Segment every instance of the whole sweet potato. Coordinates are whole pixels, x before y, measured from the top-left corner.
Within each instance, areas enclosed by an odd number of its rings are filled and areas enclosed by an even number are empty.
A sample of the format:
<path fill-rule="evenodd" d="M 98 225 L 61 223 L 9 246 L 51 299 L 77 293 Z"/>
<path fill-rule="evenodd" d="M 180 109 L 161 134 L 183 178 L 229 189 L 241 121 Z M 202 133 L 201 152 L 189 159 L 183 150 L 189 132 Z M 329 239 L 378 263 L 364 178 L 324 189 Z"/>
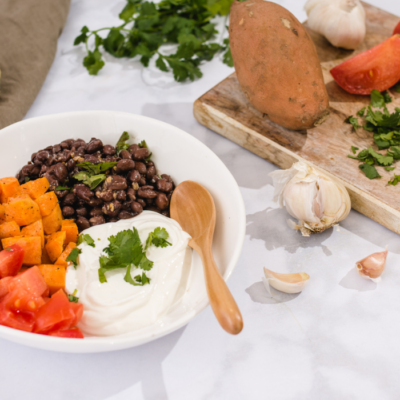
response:
<path fill-rule="evenodd" d="M 229 34 L 233 60 L 239 82 L 244 93 L 252 105 L 259 111 L 268 115 L 271 120 L 284 127 L 296 130 L 309 129 L 322 123 L 329 114 L 329 100 L 323 79 L 322 72 L 315 47 L 310 37 L 302 25 L 289 11 L 275 3 L 262 0 L 249 0 L 243 2 L 233 1 L 231 8 Z"/>

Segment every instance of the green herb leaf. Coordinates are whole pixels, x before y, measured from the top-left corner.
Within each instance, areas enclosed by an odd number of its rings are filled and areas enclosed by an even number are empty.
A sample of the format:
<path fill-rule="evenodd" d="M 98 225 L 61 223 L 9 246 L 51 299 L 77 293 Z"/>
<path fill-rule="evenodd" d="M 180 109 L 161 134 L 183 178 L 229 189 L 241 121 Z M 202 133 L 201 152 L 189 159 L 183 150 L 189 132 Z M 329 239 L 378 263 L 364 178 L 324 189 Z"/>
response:
<path fill-rule="evenodd" d="M 100 70 L 102 69 L 105 64 L 103 60 L 102 61 L 102 56 L 99 50 L 97 48 L 93 51 L 88 50 L 88 54 L 83 60 L 83 64 L 86 68 L 88 71 L 90 75 L 97 75 Z"/>
<path fill-rule="evenodd" d="M 358 115 L 361 117 L 363 117 L 365 113 L 366 107 L 364 107 L 358 111 L 357 114 Z"/>
<path fill-rule="evenodd" d="M 376 161 L 379 165 L 386 166 L 391 165 L 393 162 L 393 157 L 389 155 L 390 156 L 386 156 L 376 152 L 371 148 L 373 147 L 369 147 L 368 152 L 369 150 L 369 153 Z"/>
<path fill-rule="evenodd" d="M 95 248 L 95 242 L 93 238 L 88 234 L 81 234 L 80 236 L 79 234 L 77 245 L 79 245 L 83 243 L 85 243 L 94 248 Z"/>
<path fill-rule="evenodd" d="M 77 289 L 75 289 L 73 293 L 68 295 L 69 302 L 78 303 L 79 299 L 79 298 L 74 295 L 77 293 Z"/>
<path fill-rule="evenodd" d="M 148 148 L 147 144 L 145 140 L 142 140 L 142 141 L 138 143 L 138 146 L 141 148 Z"/>
<path fill-rule="evenodd" d="M 57 191 L 59 191 L 70 190 L 71 188 L 64 186 L 58 186 L 54 189 Z"/>
<path fill-rule="evenodd" d="M 383 96 L 385 103 L 389 103 L 392 102 L 392 98 L 389 93 L 390 92 L 386 91 L 383 94 Z"/>
<path fill-rule="evenodd" d="M 365 163 L 366 164 L 360 164 L 359 167 L 365 174 L 367 178 L 372 179 L 378 178 L 381 177 L 374 166 L 370 165 Z"/>
<path fill-rule="evenodd" d="M 395 169 L 395 167 L 385 167 L 384 169 L 387 171 L 391 171 Z"/>
<path fill-rule="evenodd" d="M 122 150 L 126 150 L 129 146 L 130 145 L 126 142 L 129 140 L 129 136 L 128 132 L 124 131 L 118 141 L 116 145 L 116 151 L 118 155 Z"/>
<path fill-rule="evenodd" d="M 349 116 L 344 122 L 352 125 L 354 129 L 355 131 L 356 129 L 361 127 L 358 123 L 358 119 L 353 117 L 354 116 Z"/>
<path fill-rule="evenodd" d="M 400 182 L 400 175 L 394 175 L 394 176 L 389 182 L 388 180 L 388 185 L 393 185 L 393 186 L 397 185 L 398 182 Z"/>
<path fill-rule="evenodd" d="M 74 41 L 74 46 L 78 45 L 81 43 L 85 43 L 87 39 L 87 34 L 89 31 L 89 30 L 85 25 L 81 30 L 81 34 L 76 37 Z"/>
<path fill-rule="evenodd" d="M 67 258 L 66 261 L 68 262 L 72 262 L 73 265 L 75 270 L 78 264 L 78 257 L 80 253 L 81 255 L 81 250 L 75 247 L 70 253 Z"/>
<path fill-rule="evenodd" d="M 388 155 L 389 155 L 393 157 L 394 159 L 399 160 L 400 160 L 400 147 L 396 146 L 392 146 L 390 149 L 390 152 L 388 149 L 387 154 Z"/>
<path fill-rule="evenodd" d="M 354 155 L 355 153 L 356 155 L 356 151 L 360 149 L 359 148 L 354 146 L 351 146 L 351 149 Z"/>
<path fill-rule="evenodd" d="M 373 107 L 380 108 L 384 106 L 385 105 L 385 101 L 384 97 L 379 91 L 374 89 L 374 90 L 371 91 L 371 104 Z"/>
<path fill-rule="evenodd" d="M 169 246 L 173 245 L 166 240 L 169 238 L 169 235 L 165 228 L 157 227 L 154 231 L 149 233 L 146 243 L 145 250 L 146 250 L 152 245 L 163 248 Z"/>
<path fill-rule="evenodd" d="M 400 93 L 400 84 L 396 84 L 398 85 L 395 85 L 394 90 L 398 93 Z"/>

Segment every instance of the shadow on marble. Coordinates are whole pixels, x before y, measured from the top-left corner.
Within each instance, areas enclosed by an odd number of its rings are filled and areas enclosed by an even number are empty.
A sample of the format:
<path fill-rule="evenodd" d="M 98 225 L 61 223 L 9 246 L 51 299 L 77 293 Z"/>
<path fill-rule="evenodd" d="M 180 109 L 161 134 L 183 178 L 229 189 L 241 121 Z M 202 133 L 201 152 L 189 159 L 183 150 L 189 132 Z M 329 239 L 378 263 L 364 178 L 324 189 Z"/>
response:
<path fill-rule="evenodd" d="M 377 289 L 377 283 L 374 282 L 368 279 L 366 279 L 360 276 L 354 267 L 346 274 L 339 283 L 339 285 L 347 289 L 355 290 L 360 292 L 367 291 L 371 291 Z"/>
<path fill-rule="evenodd" d="M 255 283 L 248 287 L 245 291 L 250 297 L 253 302 L 263 304 L 272 304 L 289 302 L 299 296 L 300 293 L 292 294 L 281 292 L 271 287 L 270 288 L 271 295 L 269 295 L 262 281 Z"/>
<path fill-rule="evenodd" d="M 322 244 L 326 240 L 332 235 L 332 228 L 318 234 L 307 237 L 303 237 L 300 232 L 295 232 L 288 226 L 287 221 L 290 217 L 286 210 L 278 208 L 276 209 L 269 208 L 252 214 L 247 215 L 247 225 L 246 234 L 250 236 L 250 239 L 254 239 L 263 240 L 267 249 L 271 251 L 277 248 L 283 248 L 290 253 L 295 253 L 298 248 L 321 247 L 325 255 L 330 256 L 333 254 L 328 247 Z"/>

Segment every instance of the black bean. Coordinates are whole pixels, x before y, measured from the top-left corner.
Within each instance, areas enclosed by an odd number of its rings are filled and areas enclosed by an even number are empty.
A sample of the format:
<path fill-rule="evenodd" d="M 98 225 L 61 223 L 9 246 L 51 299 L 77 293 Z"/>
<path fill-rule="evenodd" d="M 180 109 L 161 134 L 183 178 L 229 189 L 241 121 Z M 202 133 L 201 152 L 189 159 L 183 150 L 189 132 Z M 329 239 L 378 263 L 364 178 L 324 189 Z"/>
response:
<path fill-rule="evenodd" d="M 58 181 L 53 175 L 48 172 L 47 172 L 43 175 L 46 177 L 50 184 L 50 186 L 55 187 L 59 186 L 59 182 Z"/>
<path fill-rule="evenodd" d="M 126 193 L 130 200 L 136 200 L 136 191 L 132 188 L 128 188 Z"/>
<path fill-rule="evenodd" d="M 103 205 L 103 200 L 102 200 L 98 198 L 94 197 L 92 198 L 88 201 L 87 202 L 88 205 L 92 207 L 98 207 Z"/>
<path fill-rule="evenodd" d="M 149 206 L 154 204 L 154 200 L 156 199 L 146 198 L 144 199 L 148 207 Z"/>
<path fill-rule="evenodd" d="M 136 170 L 134 170 L 128 173 L 128 179 L 132 182 L 139 182 L 141 178 L 140 172 Z"/>
<path fill-rule="evenodd" d="M 151 189 L 143 189 L 142 187 L 140 188 L 139 189 L 137 195 L 142 198 L 148 199 L 152 199 L 156 197 L 158 193 Z"/>
<path fill-rule="evenodd" d="M 166 180 L 168 182 L 169 182 L 173 183 L 173 181 L 171 177 L 169 176 L 171 175 L 163 174 L 162 173 L 161 178 L 162 178 Z"/>
<path fill-rule="evenodd" d="M 135 166 L 135 162 L 129 159 L 122 159 L 117 163 L 116 168 L 117 173 L 124 173 L 128 171 L 134 170 Z"/>
<path fill-rule="evenodd" d="M 69 218 L 73 216 L 75 213 L 75 212 L 74 208 L 73 208 L 69 206 L 65 206 L 64 208 L 63 206 L 62 213 L 65 218 Z"/>
<path fill-rule="evenodd" d="M 41 167 L 37 165 L 33 165 L 33 167 L 31 171 L 31 175 L 34 175 L 35 176 L 40 174 L 41 168 Z"/>
<path fill-rule="evenodd" d="M 112 201 L 114 197 L 113 196 L 113 191 L 109 189 L 108 190 L 102 191 L 100 191 L 96 192 L 96 196 L 100 199 L 106 202 Z"/>
<path fill-rule="evenodd" d="M 132 156 L 130 152 L 126 150 L 122 150 L 119 155 L 122 159 L 130 159 L 131 161 L 132 157 Z"/>
<path fill-rule="evenodd" d="M 66 206 L 71 206 L 75 204 L 76 198 L 74 194 L 73 193 L 69 193 L 64 197 L 63 202 L 63 204 Z"/>
<path fill-rule="evenodd" d="M 110 218 L 107 217 L 107 221 L 110 222 L 117 222 L 118 220 L 119 219 L 114 217 Z"/>
<path fill-rule="evenodd" d="M 43 150 L 38 152 L 35 158 L 35 162 L 36 164 L 36 160 L 40 163 L 45 163 L 48 159 L 50 156 L 50 155 L 49 151 L 48 151 Z"/>
<path fill-rule="evenodd" d="M 77 139 L 72 142 L 71 147 L 75 147 L 75 149 L 77 149 L 82 146 L 84 147 L 86 146 L 86 142 L 82 139 Z"/>
<path fill-rule="evenodd" d="M 153 165 L 149 167 L 148 167 L 146 175 L 146 178 L 150 180 L 151 179 L 152 179 L 155 174 L 156 176 L 156 169 L 154 165 Z"/>
<path fill-rule="evenodd" d="M 122 210 L 129 210 L 131 209 L 131 205 L 133 201 L 131 200 L 126 200 L 128 201 L 124 201 L 122 204 Z"/>
<path fill-rule="evenodd" d="M 41 167 L 39 174 L 39 176 L 41 176 L 45 174 L 49 167 L 47 167 L 47 166 L 43 164 Z"/>
<path fill-rule="evenodd" d="M 73 171 L 76 165 L 76 163 L 73 159 L 69 159 L 71 160 L 68 160 L 67 164 L 66 164 L 68 171 Z"/>
<path fill-rule="evenodd" d="M 160 211 L 157 207 L 152 206 L 148 206 L 146 209 L 146 211 L 153 211 L 159 213 L 161 213 L 161 209 Z"/>
<path fill-rule="evenodd" d="M 111 217 L 116 217 L 119 213 L 122 207 L 121 203 L 119 201 L 115 200 L 104 204 L 103 208 L 102 209 L 104 214 L 105 214 Z"/>
<path fill-rule="evenodd" d="M 156 196 L 155 202 L 156 206 L 161 210 L 165 210 L 167 209 L 169 205 L 169 201 L 167 197 L 164 193 L 158 193 L 157 198 Z"/>
<path fill-rule="evenodd" d="M 146 148 L 139 148 L 133 152 L 133 156 L 132 156 L 135 161 L 145 160 L 145 159 L 149 157 L 150 153 L 148 149 Z"/>
<path fill-rule="evenodd" d="M 101 160 L 99 160 L 99 158 L 94 155 L 90 154 L 85 154 L 84 156 L 84 160 L 85 162 L 89 162 L 95 164 L 97 164 L 101 162 Z"/>
<path fill-rule="evenodd" d="M 135 213 L 141 213 L 143 210 L 143 205 L 138 202 L 132 202 L 131 206 L 131 210 Z"/>
<path fill-rule="evenodd" d="M 168 180 L 164 179 L 165 178 L 157 180 L 156 184 L 157 190 L 165 192 L 168 192 L 172 190 L 173 189 L 173 185 L 172 183 L 167 181 Z"/>
<path fill-rule="evenodd" d="M 114 199 L 118 200 L 118 201 L 122 202 L 126 200 L 126 192 L 123 190 L 119 190 L 115 192 L 114 193 Z"/>
<path fill-rule="evenodd" d="M 170 216 L 170 214 L 168 210 L 165 210 L 161 212 L 161 214 L 169 218 Z"/>
<path fill-rule="evenodd" d="M 91 226 L 94 226 L 104 224 L 106 222 L 104 217 L 102 215 L 98 215 L 98 216 L 91 217 L 89 221 Z"/>
<path fill-rule="evenodd" d="M 137 203 L 139 203 L 142 207 L 143 208 L 147 206 L 147 204 L 143 199 L 139 198 L 138 200 L 137 198 Z"/>
<path fill-rule="evenodd" d="M 59 162 L 65 163 L 69 160 L 71 153 L 68 149 L 57 154 L 56 159 Z"/>
<path fill-rule="evenodd" d="M 67 190 L 55 190 L 55 193 L 58 199 L 62 199 L 70 192 Z"/>
<path fill-rule="evenodd" d="M 68 171 L 66 167 L 63 163 L 58 163 L 52 167 L 52 170 L 59 181 L 62 182 L 68 177 Z"/>
<path fill-rule="evenodd" d="M 139 182 L 140 185 L 143 186 L 147 184 L 145 183 L 147 183 L 145 178 L 143 177 L 142 176 Z"/>
<path fill-rule="evenodd" d="M 146 165 L 144 163 L 140 162 L 136 162 L 135 165 L 135 169 L 141 174 L 146 174 L 147 170 Z"/>
<path fill-rule="evenodd" d="M 82 184 L 76 184 L 74 187 L 73 192 L 78 198 L 86 202 L 90 201 L 90 199 L 94 197 L 94 194 L 86 185 Z"/>
<path fill-rule="evenodd" d="M 123 219 L 127 219 L 131 218 L 135 216 L 135 214 L 131 212 L 126 210 L 122 210 L 118 215 L 118 218 Z"/>
<path fill-rule="evenodd" d="M 89 215 L 92 217 L 100 215 L 103 215 L 103 212 L 101 207 L 96 207 L 91 210 L 90 209 Z"/>
<path fill-rule="evenodd" d="M 64 150 L 69 150 L 70 148 L 70 144 L 66 141 L 64 141 L 60 143 L 60 147 Z"/>
<path fill-rule="evenodd" d="M 132 154 L 138 149 L 139 149 L 141 148 L 137 145 L 139 144 L 134 144 L 128 147 L 128 151 Z"/>
<path fill-rule="evenodd" d="M 117 175 L 113 176 L 109 176 L 105 181 L 104 185 L 106 189 L 117 190 L 123 190 L 127 188 L 127 183 L 125 178 L 121 176 Z"/>
<path fill-rule="evenodd" d="M 52 149 L 53 153 L 57 153 L 61 151 L 61 147 L 60 145 L 56 145 L 52 147 Z"/>
<path fill-rule="evenodd" d="M 78 207 L 80 208 L 76 208 L 76 213 L 79 217 L 80 216 L 86 217 L 88 215 L 88 211 L 87 211 L 86 207 Z"/>
<path fill-rule="evenodd" d="M 106 156 L 111 156 L 115 154 L 116 152 L 116 151 L 114 147 L 110 145 L 105 145 L 103 148 L 103 154 L 108 155 Z"/>
<path fill-rule="evenodd" d="M 37 154 L 38 153 L 33 153 L 31 156 L 31 161 L 33 162 Z"/>
<path fill-rule="evenodd" d="M 100 139 L 92 138 L 88 144 L 86 148 L 86 152 L 90 154 L 94 153 L 103 149 L 103 144 L 101 140 Z"/>

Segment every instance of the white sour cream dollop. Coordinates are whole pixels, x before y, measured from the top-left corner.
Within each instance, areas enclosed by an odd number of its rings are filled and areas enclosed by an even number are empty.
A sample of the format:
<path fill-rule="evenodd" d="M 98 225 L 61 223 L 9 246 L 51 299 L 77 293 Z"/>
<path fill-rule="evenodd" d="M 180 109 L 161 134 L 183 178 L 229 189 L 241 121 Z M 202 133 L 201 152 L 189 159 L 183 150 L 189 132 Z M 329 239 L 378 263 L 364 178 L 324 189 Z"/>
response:
<path fill-rule="evenodd" d="M 95 249 L 83 242 L 79 247 L 82 252 L 79 256 L 79 264 L 76 270 L 71 266 L 67 268 L 66 285 L 67 293 L 73 293 L 76 288 L 79 300 L 84 306 L 83 317 L 78 325 L 84 334 L 92 336 L 107 336 L 123 334 L 154 324 L 174 304 L 179 301 L 186 289 L 186 279 L 188 275 L 192 259 L 192 253 L 188 245 L 190 237 L 180 226 L 176 221 L 154 212 L 146 211 L 134 218 L 92 227 L 83 232 L 90 235 L 95 240 Z M 106 272 L 107 283 L 100 283 L 98 273 L 100 256 L 104 255 L 103 251 L 109 244 L 108 237 L 134 227 L 138 230 L 141 241 L 145 244 L 148 234 L 158 227 L 165 228 L 169 235 L 168 241 L 173 245 L 163 248 L 159 248 L 152 245 L 146 252 L 148 259 L 154 262 L 153 268 L 145 273 L 151 280 L 150 284 L 142 286 L 133 286 L 125 281 L 126 268 Z M 131 276 L 141 275 L 143 271 L 132 267 Z"/>

